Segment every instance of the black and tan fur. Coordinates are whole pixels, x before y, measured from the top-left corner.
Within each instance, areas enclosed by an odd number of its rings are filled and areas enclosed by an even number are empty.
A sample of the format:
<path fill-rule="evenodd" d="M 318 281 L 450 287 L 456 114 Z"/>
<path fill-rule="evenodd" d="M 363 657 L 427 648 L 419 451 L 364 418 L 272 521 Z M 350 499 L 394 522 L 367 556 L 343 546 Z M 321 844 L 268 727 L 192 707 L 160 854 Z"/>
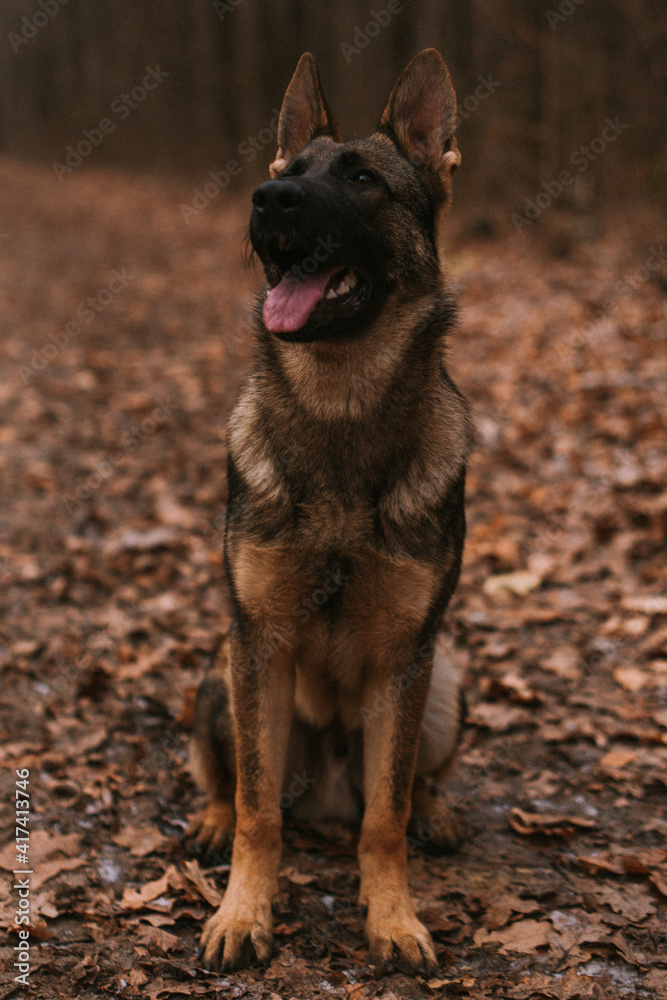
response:
<path fill-rule="evenodd" d="M 232 968 L 257 959 L 268 963 L 272 950 L 271 900 L 276 891 L 281 847 L 281 807 L 290 806 L 299 819 L 362 819 L 359 847 L 360 902 L 367 907 L 366 931 L 372 963 L 394 963 L 408 971 L 436 967 L 430 935 L 415 915 L 407 884 L 406 829 L 429 828 L 429 847 L 444 850 L 459 839 L 458 823 L 432 788 L 453 757 L 459 729 L 459 684 L 437 632 L 459 574 L 464 534 L 464 473 L 469 444 L 468 408 L 445 370 L 445 338 L 455 319 L 454 305 L 443 276 L 436 243 L 451 196 L 451 174 L 460 159 L 453 133 L 456 99 L 440 54 L 429 49 L 415 58 L 398 80 L 374 135 L 343 144 L 324 100 L 312 55 L 303 55 L 286 94 L 279 122 L 279 150 L 268 182 L 256 191 L 249 235 L 272 289 L 320 246 L 325 268 L 353 268 L 358 284 L 333 302 L 319 301 L 301 329 L 270 331 L 258 316 L 257 361 L 229 422 L 229 492 L 225 557 L 235 612 L 235 623 L 198 695 L 192 753 L 193 770 L 210 794 L 210 805 L 193 826 L 201 841 L 219 846 L 234 835 L 231 872 L 223 902 L 204 928 L 202 944 L 206 966 Z"/>

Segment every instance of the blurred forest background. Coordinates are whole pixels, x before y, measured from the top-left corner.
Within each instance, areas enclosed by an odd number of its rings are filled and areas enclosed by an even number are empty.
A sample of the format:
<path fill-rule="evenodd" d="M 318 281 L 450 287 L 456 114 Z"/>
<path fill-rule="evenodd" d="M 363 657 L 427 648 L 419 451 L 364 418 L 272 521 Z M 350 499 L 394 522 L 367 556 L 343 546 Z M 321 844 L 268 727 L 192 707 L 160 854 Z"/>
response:
<path fill-rule="evenodd" d="M 398 72 L 422 47 L 437 46 L 450 67 L 460 106 L 459 142 L 465 166 L 456 185 L 463 206 L 489 201 L 515 207 L 571 165 L 576 151 L 594 144 L 586 166 L 574 170 L 576 181 L 563 194 L 561 206 L 589 212 L 607 203 L 659 196 L 665 185 L 665 102 L 667 6 L 657 0 L 354 0 L 327 4 L 319 0 L 193 0 L 91 1 L 81 0 L 4 0 L 0 7 L 1 44 L 0 150 L 6 155 L 63 163 L 68 146 L 76 147 L 105 118 L 115 125 L 85 159 L 85 166 L 107 165 L 183 173 L 223 169 L 230 159 L 241 160 L 242 172 L 230 180 L 230 189 L 263 176 L 274 143 L 267 143 L 266 155 L 251 155 L 244 143 L 265 135 L 300 53 L 307 49 L 316 55 L 325 90 L 346 138 L 367 133 L 375 123 Z M 597 163 L 606 118 L 627 125 Z M 152 91 L 140 90 L 147 69 L 158 67 L 165 77 Z"/>

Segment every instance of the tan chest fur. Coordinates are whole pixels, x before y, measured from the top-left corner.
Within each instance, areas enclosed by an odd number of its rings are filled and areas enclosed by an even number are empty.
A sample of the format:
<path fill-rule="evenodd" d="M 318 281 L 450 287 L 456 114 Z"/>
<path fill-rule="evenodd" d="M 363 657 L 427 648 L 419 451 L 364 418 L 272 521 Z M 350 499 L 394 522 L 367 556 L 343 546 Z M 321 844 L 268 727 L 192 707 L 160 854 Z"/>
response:
<path fill-rule="evenodd" d="M 343 545 L 333 557 L 330 550 L 264 545 L 244 541 L 230 551 L 230 565 L 239 604 L 261 630 L 266 656 L 280 653 L 292 661 L 295 671 L 295 706 L 298 715 L 311 724 L 323 726 L 338 718 L 349 729 L 360 725 L 361 691 L 371 675 L 380 683 L 397 645 L 413 640 L 435 595 L 437 579 L 433 568 L 417 562 L 390 558 L 364 545 Z"/>

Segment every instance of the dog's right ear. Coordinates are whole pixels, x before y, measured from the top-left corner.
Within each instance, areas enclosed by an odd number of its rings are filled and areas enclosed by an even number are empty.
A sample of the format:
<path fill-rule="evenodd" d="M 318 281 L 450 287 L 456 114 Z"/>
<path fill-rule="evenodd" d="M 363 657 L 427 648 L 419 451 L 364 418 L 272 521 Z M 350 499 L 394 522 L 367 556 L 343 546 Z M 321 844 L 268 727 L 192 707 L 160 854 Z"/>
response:
<path fill-rule="evenodd" d="M 311 53 L 306 52 L 301 56 L 284 98 L 280 114 L 278 128 L 278 150 L 276 158 L 270 167 L 271 178 L 276 178 L 303 146 L 318 136 L 329 136 L 337 142 L 341 141 L 337 126 L 330 113 L 323 94 L 315 61 Z"/>
<path fill-rule="evenodd" d="M 380 121 L 380 128 L 393 136 L 399 147 L 421 173 L 428 187 L 432 190 L 437 202 L 447 201 L 451 196 L 451 175 L 461 160 L 454 134 L 457 114 L 456 98 L 448 70 L 440 54 L 434 49 L 426 49 L 413 58 L 399 78 L 390 96 Z"/>

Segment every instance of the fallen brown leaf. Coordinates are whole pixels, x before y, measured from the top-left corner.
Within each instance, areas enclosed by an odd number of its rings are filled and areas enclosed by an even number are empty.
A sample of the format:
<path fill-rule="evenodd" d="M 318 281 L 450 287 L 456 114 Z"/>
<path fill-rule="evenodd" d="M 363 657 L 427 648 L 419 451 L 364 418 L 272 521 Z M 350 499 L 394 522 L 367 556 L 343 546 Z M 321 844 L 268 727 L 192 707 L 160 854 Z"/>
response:
<path fill-rule="evenodd" d="M 627 596 L 621 599 L 621 605 L 625 610 L 634 611 L 649 615 L 663 615 L 667 614 L 667 596 L 647 594 L 649 595 L 643 595 Z"/>
<path fill-rule="evenodd" d="M 104 546 L 104 551 L 107 557 L 130 550 L 149 551 L 156 548 L 167 547 L 171 546 L 177 542 L 180 534 L 171 527 L 158 527 L 145 530 L 130 529 L 122 531 L 118 536 L 107 539 Z"/>
<path fill-rule="evenodd" d="M 504 893 L 495 899 L 487 911 L 484 918 L 484 926 L 490 930 L 497 930 L 505 926 L 509 921 L 513 913 L 520 913 L 525 914 L 534 913 L 540 910 L 540 904 L 530 899 L 524 900 L 511 893 Z"/>
<path fill-rule="evenodd" d="M 530 813 L 513 806 L 510 812 L 510 823 L 514 830 L 523 835 L 543 834 L 555 836 L 570 836 L 574 833 L 576 828 L 592 828 L 596 826 L 596 822 L 589 818 L 553 812 L 549 813 Z"/>
<path fill-rule="evenodd" d="M 656 912 L 656 905 L 650 894 L 641 886 L 633 884 L 627 884 L 619 888 L 612 886 L 603 886 L 592 889 L 591 894 L 600 902 L 607 905 L 616 913 L 622 914 L 630 923 L 640 923 L 648 916 Z"/>
<path fill-rule="evenodd" d="M 526 954 L 532 954 L 538 949 L 548 946 L 550 936 L 555 934 L 554 929 L 549 921 L 539 921 L 528 919 L 516 922 L 501 930 L 489 932 L 484 928 L 479 928 L 474 935 L 474 941 L 477 946 L 499 942 L 502 946 L 499 950 L 499 954 L 508 954 L 515 952 Z"/>
<path fill-rule="evenodd" d="M 30 876 L 30 886 L 32 891 L 35 891 L 45 883 L 59 874 L 64 871 L 72 871 L 88 864 L 87 860 L 80 858 L 63 858 L 40 863 L 38 867 L 34 869 L 34 874 Z"/>
<path fill-rule="evenodd" d="M 316 879 L 317 876 L 305 873 L 301 873 L 292 867 L 282 869 L 281 874 L 287 877 L 289 881 L 294 884 L 303 886 L 312 884 Z"/>
<path fill-rule="evenodd" d="M 649 678 L 645 672 L 635 667 L 619 667 L 614 672 L 614 677 L 621 686 L 632 692 L 636 692 L 642 689 L 646 684 Z"/>
<path fill-rule="evenodd" d="M 570 968 L 562 975 L 550 975 L 538 972 L 532 972 L 527 980 L 519 986 L 510 990 L 508 995 L 514 1000 L 532 1000 L 532 998 L 549 998 L 549 1000 L 583 1000 L 583 998 L 599 996 L 599 985 L 594 978 L 581 973 L 575 968 Z"/>
<path fill-rule="evenodd" d="M 30 832 L 29 853 L 29 867 L 34 868 L 47 858 L 56 853 L 62 854 L 67 857 L 72 857 L 80 852 L 81 837 L 75 833 L 66 835 L 40 830 L 35 830 Z M 17 867 L 16 858 L 16 845 L 13 840 L 0 851 L 0 868 L 7 871 L 12 871 Z"/>
<path fill-rule="evenodd" d="M 524 725 L 531 720 L 530 712 L 517 706 L 509 706 L 501 704 L 488 703 L 482 702 L 474 706 L 469 713 L 467 720 L 469 724 L 487 728 L 494 732 L 505 732 Z"/>
<path fill-rule="evenodd" d="M 128 888 L 123 891 L 122 904 L 125 909 L 134 910 L 139 909 L 163 895 L 167 890 L 169 886 L 169 873 L 167 872 L 159 879 L 148 882 L 139 890 Z"/>
<path fill-rule="evenodd" d="M 655 885 L 658 890 L 663 896 L 667 897 L 667 870 L 660 869 L 652 872 L 649 877 L 651 882 Z"/>
<path fill-rule="evenodd" d="M 188 861 L 184 863 L 184 874 L 187 878 L 197 890 L 200 895 L 212 906 L 217 907 L 222 900 L 222 893 L 219 892 L 212 883 L 208 881 L 202 872 L 196 859 Z"/>
<path fill-rule="evenodd" d="M 127 826 L 112 838 L 115 843 L 120 846 L 129 848 L 130 854 L 136 857 L 144 857 L 149 854 L 162 850 L 169 841 L 156 827 L 137 827 Z"/>
<path fill-rule="evenodd" d="M 149 925 L 144 925 L 138 930 L 137 937 L 137 942 L 156 948 L 165 954 L 179 947 L 181 942 L 179 937 L 160 928 Z"/>
<path fill-rule="evenodd" d="M 510 594 L 518 596 L 524 596 L 538 588 L 543 583 L 543 578 L 540 574 L 527 570 L 504 574 L 488 576 L 482 586 L 483 592 L 492 597 L 500 597 Z"/>
<path fill-rule="evenodd" d="M 637 755 L 636 751 L 621 748 L 608 751 L 598 762 L 598 767 L 604 770 L 614 770 L 621 769 L 636 759 Z"/>

